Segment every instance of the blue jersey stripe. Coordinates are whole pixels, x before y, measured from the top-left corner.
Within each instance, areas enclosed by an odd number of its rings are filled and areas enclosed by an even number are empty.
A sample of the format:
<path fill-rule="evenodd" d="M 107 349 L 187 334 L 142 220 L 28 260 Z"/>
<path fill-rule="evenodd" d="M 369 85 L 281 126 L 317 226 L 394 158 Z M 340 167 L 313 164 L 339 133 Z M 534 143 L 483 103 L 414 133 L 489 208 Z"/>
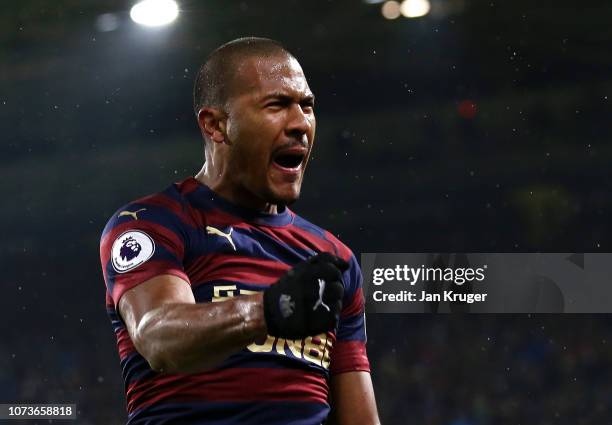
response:
<path fill-rule="evenodd" d="M 315 254 L 314 250 L 291 246 L 255 228 L 248 229 L 242 228 L 233 228 L 232 233 L 232 239 L 235 243 L 237 250 L 233 249 L 226 239 L 216 236 L 199 237 L 196 235 L 191 235 L 191 254 L 187 254 L 185 260 L 185 268 L 211 254 L 222 253 L 227 255 L 246 256 L 253 258 L 269 260 L 280 262 L 292 266 L 298 262 L 306 259 Z"/>
<path fill-rule="evenodd" d="M 158 375 L 156 372 L 151 369 L 148 363 L 137 351 L 125 357 L 121 362 L 122 374 L 125 381 L 126 388 L 133 382 L 152 378 Z"/>
<path fill-rule="evenodd" d="M 282 369 L 291 369 L 304 370 L 305 373 L 316 373 L 326 377 L 330 376 L 328 371 L 323 372 L 320 366 L 314 364 L 295 357 L 285 349 L 286 355 L 279 355 L 275 346 L 270 353 L 253 353 L 245 349 L 237 353 L 232 355 L 222 362 L 216 369 L 243 368 Z M 127 386 L 136 381 L 153 378 L 159 374 L 151 369 L 147 361 L 137 351 L 125 357 L 120 363 Z"/>
<path fill-rule="evenodd" d="M 337 333 L 337 341 L 346 340 L 353 340 L 366 341 L 364 322 L 364 314 L 360 314 L 342 319 L 341 318 Z"/>
<path fill-rule="evenodd" d="M 119 330 L 125 329 L 125 324 L 118 313 L 113 309 L 107 308 L 107 315 L 109 316 L 113 330 L 116 334 Z"/>
<path fill-rule="evenodd" d="M 129 417 L 127 425 L 153 425 L 170 424 L 195 425 L 298 425 L 322 425 L 329 413 L 329 404 L 278 401 L 276 402 L 240 403 L 232 402 L 166 403 L 148 407 L 142 410 L 133 412 Z"/>

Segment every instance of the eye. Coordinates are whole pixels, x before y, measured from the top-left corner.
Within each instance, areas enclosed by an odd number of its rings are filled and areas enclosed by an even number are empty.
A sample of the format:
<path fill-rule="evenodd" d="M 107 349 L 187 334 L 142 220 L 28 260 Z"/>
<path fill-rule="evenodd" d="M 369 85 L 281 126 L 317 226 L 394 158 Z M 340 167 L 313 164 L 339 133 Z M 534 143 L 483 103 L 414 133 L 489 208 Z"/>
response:
<path fill-rule="evenodd" d="M 314 99 L 310 98 L 306 98 L 308 99 L 305 99 L 300 102 L 300 106 L 301 106 L 303 110 L 311 112 L 314 108 Z"/>
<path fill-rule="evenodd" d="M 312 101 L 305 101 L 307 102 L 302 102 L 301 105 L 302 109 L 308 111 L 312 111 L 314 108 L 314 102 Z"/>
<path fill-rule="evenodd" d="M 283 108 L 287 106 L 289 102 L 285 100 L 281 99 L 274 99 L 269 102 L 265 104 L 266 108 L 279 109 Z"/>

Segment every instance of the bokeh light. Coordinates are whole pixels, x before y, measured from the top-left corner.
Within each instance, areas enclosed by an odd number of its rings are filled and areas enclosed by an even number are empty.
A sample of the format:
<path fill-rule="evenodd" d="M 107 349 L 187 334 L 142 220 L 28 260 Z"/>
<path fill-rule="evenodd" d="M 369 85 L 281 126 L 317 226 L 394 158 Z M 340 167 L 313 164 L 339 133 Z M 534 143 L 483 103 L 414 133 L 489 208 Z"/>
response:
<path fill-rule="evenodd" d="M 100 15 L 96 18 L 95 25 L 96 29 L 101 32 L 110 32 L 116 30 L 119 26 L 119 20 L 116 14 L 112 13 L 105 13 Z"/>
<path fill-rule="evenodd" d="M 394 0 L 390 0 L 385 2 L 382 7 L 381 12 L 383 16 L 387 19 L 395 19 L 399 17 L 401 13 L 400 12 L 400 3 Z"/>
<path fill-rule="evenodd" d="M 411 18 L 416 18 L 424 16 L 428 14 L 431 9 L 431 5 L 429 0 L 404 0 L 400 6 L 400 12 L 404 17 Z"/>
<path fill-rule="evenodd" d="M 177 3 L 172 0 L 145 0 L 133 6 L 130 12 L 130 17 L 135 22 L 147 26 L 160 26 L 168 24 L 174 21 L 177 17 L 179 12 Z"/>
<path fill-rule="evenodd" d="M 476 117 L 477 111 L 477 105 L 471 100 L 467 99 L 460 102 L 457 107 L 458 114 L 463 118 L 468 119 L 472 119 Z"/>

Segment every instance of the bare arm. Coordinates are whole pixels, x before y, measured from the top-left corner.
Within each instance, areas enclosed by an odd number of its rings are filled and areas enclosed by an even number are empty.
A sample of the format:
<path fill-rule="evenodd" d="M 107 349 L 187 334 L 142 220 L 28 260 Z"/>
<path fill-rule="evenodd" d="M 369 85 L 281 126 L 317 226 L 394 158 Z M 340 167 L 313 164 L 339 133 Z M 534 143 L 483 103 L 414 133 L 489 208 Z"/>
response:
<path fill-rule="evenodd" d="M 333 425 L 380 425 L 370 374 L 367 372 L 348 372 L 333 376 L 331 381 L 332 401 L 332 412 L 330 416 Z"/>
<path fill-rule="evenodd" d="M 119 300 L 119 311 L 127 327 L 128 332 L 137 350 L 149 363 L 152 369 L 162 372 L 173 373 L 192 373 L 208 369 L 217 365 L 230 355 L 242 349 L 256 340 L 265 338 L 267 331 L 264 318 L 262 298 L 263 294 L 236 297 L 224 302 L 216 303 L 196 304 L 189 284 L 180 278 L 172 275 L 159 275 L 127 291 Z"/>

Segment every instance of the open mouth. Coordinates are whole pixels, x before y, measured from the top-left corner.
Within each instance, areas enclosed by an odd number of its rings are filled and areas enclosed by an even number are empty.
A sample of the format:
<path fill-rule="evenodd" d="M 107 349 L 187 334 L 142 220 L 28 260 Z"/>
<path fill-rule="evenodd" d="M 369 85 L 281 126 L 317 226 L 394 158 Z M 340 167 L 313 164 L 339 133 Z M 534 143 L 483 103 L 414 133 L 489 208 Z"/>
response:
<path fill-rule="evenodd" d="M 305 154 L 291 153 L 286 153 L 278 155 L 274 158 L 274 162 L 282 167 L 291 169 L 296 168 L 302 163 L 305 157 Z"/>
<path fill-rule="evenodd" d="M 284 148 L 280 150 L 273 155 L 273 163 L 277 166 L 283 169 L 288 170 L 297 170 L 301 166 L 305 159 L 308 151 L 302 147 L 292 147 L 290 148 Z"/>

